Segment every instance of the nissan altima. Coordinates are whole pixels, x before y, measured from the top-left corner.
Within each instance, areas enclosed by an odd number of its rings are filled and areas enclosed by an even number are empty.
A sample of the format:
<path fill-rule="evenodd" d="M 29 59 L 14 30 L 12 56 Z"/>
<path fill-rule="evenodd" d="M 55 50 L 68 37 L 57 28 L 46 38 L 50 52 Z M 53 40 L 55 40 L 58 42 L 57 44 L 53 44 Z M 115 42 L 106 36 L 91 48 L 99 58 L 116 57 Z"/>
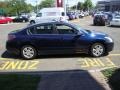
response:
<path fill-rule="evenodd" d="M 59 22 L 53 21 L 55 22 L 48 22 L 36 24 L 29 26 L 26 27 L 20 30 L 14 31 L 9 33 L 8 35 L 8 39 L 6 43 L 6 47 L 8 52 L 10 52 L 14 54 L 20 55 L 25 59 L 32 59 L 39 55 L 46 54 L 65 54 L 84 53 L 92 55 L 90 56 L 98 57 L 102 56 L 113 50 L 114 44 L 114 43 L 111 37 L 106 34 L 99 32 L 92 31 L 81 28 L 80 26 L 72 23 L 66 22 Z"/>

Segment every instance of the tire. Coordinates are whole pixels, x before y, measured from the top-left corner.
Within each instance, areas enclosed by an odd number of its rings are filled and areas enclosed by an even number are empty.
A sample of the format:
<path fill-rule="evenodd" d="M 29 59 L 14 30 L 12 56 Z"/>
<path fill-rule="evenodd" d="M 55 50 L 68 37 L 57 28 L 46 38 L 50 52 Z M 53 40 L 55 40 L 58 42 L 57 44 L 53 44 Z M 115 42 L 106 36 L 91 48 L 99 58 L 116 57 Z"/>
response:
<path fill-rule="evenodd" d="M 94 20 L 93 24 L 95 27 L 97 25 L 95 21 Z"/>
<path fill-rule="evenodd" d="M 27 21 L 25 20 L 21 21 L 24 23 Z"/>
<path fill-rule="evenodd" d="M 94 57 L 99 57 L 104 55 L 105 53 L 105 48 L 103 44 L 99 43 L 95 43 L 91 46 L 90 51 L 90 55 Z"/>
<path fill-rule="evenodd" d="M 92 24 L 95 26 L 96 26 L 96 23 Z"/>
<path fill-rule="evenodd" d="M 35 21 L 33 20 L 29 22 L 31 23 L 29 24 L 35 24 Z"/>
<path fill-rule="evenodd" d="M 37 52 L 35 48 L 34 47 L 29 45 L 26 45 L 22 47 L 21 50 L 21 56 L 25 59 L 29 60 L 33 59 L 37 56 Z"/>
<path fill-rule="evenodd" d="M 106 25 L 107 22 L 104 22 L 103 25 L 103 26 L 107 26 Z"/>

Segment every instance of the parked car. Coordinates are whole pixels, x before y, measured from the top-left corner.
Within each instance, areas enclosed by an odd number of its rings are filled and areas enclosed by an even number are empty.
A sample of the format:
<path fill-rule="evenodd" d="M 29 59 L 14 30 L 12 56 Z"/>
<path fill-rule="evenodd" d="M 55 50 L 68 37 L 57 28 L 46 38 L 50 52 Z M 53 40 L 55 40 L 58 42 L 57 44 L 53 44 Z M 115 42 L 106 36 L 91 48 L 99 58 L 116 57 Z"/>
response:
<path fill-rule="evenodd" d="M 106 18 L 104 14 L 96 14 L 95 16 L 94 14 L 93 23 L 95 25 L 101 25 L 105 26 L 106 24 L 107 19 Z"/>
<path fill-rule="evenodd" d="M 48 54 L 67 54 L 82 53 L 86 53 L 91 55 L 95 57 L 99 57 L 113 50 L 114 43 L 112 39 L 107 35 L 103 33 L 91 31 L 89 30 L 83 29 L 79 26 L 72 23 L 62 22 L 47 22 L 45 23 L 41 23 L 32 25 L 20 30 L 14 31 L 8 34 L 8 40 L 6 44 L 7 51 L 8 51 L 15 54 L 20 55 L 24 58 L 27 59 L 32 59 L 36 57 L 37 55 Z"/>
<path fill-rule="evenodd" d="M 82 13 L 79 13 L 79 18 L 83 18 L 85 16 L 84 13 L 80 12 Z"/>
<path fill-rule="evenodd" d="M 28 18 L 21 16 L 16 17 L 14 20 L 13 18 L 13 22 L 28 22 L 30 20 Z"/>
<path fill-rule="evenodd" d="M 44 8 L 40 10 L 38 14 L 34 17 L 35 16 L 31 17 L 30 18 L 30 24 L 32 24 L 39 23 L 45 21 L 43 22 L 50 21 L 68 21 L 68 18 L 65 14 L 64 8 L 60 8 L 54 7 L 52 8 Z"/>
<path fill-rule="evenodd" d="M 118 16 L 113 17 L 113 18 L 110 22 L 110 26 L 120 26 L 120 15 Z"/>
<path fill-rule="evenodd" d="M 70 20 L 74 20 L 75 19 L 75 15 L 72 14 L 74 13 L 68 12 L 67 15 L 69 19 Z"/>
<path fill-rule="evenodd" d="M 0 19 L 0 24 L 5 24 L 13 22 L 12 21 L 12 19 L 10 18 L 1 16 Z"/>
<path fill-rule="evenodd" d="M 84 16 L 89 16 L 89 12 L 85 11 L 87 12 L 84 12 Z"/>
<path fill-rule="evenodd" d="M 74 11 L 75 19 L 78 19 L 79 17 L 79 13 L 75 12 Z"/>
<path fill-rule="evenodd" d="M 7 18 L 11 18 L 12 20 L 16 18 L 18 16 L 11 16 Z"/>

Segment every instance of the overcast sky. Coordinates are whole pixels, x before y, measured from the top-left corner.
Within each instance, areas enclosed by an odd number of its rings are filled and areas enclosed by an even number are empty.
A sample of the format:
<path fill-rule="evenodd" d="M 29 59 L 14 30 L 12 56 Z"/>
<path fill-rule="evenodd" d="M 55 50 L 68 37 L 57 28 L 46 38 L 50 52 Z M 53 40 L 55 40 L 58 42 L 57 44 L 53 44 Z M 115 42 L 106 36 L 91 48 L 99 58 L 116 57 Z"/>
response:
<path fill-rule="evenodd" d="M 83 2 L 85 0 L 68 0 L 69 4 L 70 4 L 70 6 L 75 4 L 79 1 Z M 27 2 L 33 5 L 35 5 L 37 0 L 27 0 Z M 100 0 L 92 0 L 92 1 L 95 5 L 97 1 L 102 1 Z M 38 4 L 39 3 L 43 0 L 38 0 Z M 66 1 L 67 1 L 67 0 L 66 0 Z"/>

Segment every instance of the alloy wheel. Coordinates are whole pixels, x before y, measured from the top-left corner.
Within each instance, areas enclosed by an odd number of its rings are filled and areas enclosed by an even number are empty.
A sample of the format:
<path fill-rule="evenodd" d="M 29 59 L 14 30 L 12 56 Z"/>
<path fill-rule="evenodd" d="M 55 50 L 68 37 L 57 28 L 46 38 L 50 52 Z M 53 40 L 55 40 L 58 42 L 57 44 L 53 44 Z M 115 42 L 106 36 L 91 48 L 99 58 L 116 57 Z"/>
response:
<path fill-rule="evenodd" d="M 24 46 L 22 49 L 22 53 L 21 51 L 23 58 L 28 59 L 33 59 L 36 55 L 36 50 L 31 46 Z"/>
<path fill-rule="evenodd" d="M 105 53 L 105 49 L 103 45 L 99 43 L 97 43 L 93 45 L 91 51 L 92 56 L 96 57 L 100 57 L 101 56 Z"/>

